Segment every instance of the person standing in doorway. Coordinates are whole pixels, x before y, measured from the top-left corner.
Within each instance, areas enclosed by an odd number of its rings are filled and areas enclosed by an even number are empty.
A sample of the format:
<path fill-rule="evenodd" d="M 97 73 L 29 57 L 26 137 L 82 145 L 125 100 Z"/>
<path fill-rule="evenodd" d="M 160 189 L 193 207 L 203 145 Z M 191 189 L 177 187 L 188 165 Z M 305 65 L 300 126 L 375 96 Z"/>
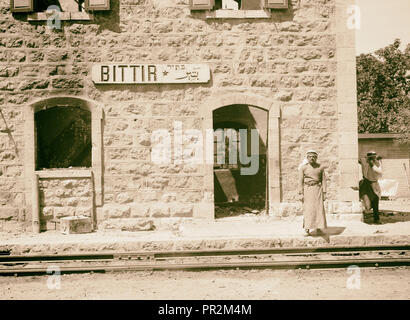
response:
<path fill-rule="evenodd" d="M 359 184 L 359 194 L 360 198 L 363 202 L 366 210 L 373 209 L 373 215 L 374 223 L 378 224 L 380 223 L 379 212 L 379 200 L 381 196 L 381 189 L 378 181 L 382 176 L 381 157 L 377 156 L 376 152 L 372 151 L 367 153 L 367 157 L 359 159 L 359 162 L 362 168 L 362 172 L 363 178 Z"/>
<path fill-rule="evenodd" d="M 323 229 L 327 228 L 324 206 L 324 202 L 326 195 L 327 188 L 324 167 L 317 162 L 318 153 L 314 150 L 309 150 L 306 154 L 306 158 L 299 168 L 299 193 L 302 197 L 303 201 L 304 213 L 303 227 L 307 236 L 312 234 L 310 230 L 316 231 L 317 234 L 321 234 Z"/>

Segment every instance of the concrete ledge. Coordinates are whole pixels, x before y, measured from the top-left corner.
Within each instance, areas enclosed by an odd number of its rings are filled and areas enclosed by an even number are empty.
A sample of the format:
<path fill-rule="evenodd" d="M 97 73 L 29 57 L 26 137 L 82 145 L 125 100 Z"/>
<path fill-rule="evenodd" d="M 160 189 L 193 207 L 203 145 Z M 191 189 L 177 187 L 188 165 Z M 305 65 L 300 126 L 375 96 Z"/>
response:
<path fill-rule="evenodd" d="M 144 225 L 136 229 L 131 228 L 123 231 L 113 230 L 99 230 L 94 233 L 65 235 L 58 231 L 48 231 L 40 234 L 0 231 L 0 251 L 10 250 L 12 254 L 45 254 L 112 251 L 156 251 L 189 250 L 224 249 L 230 250 L 239 249 L 262 249 L 275 248 L 352 246 L 410 245 L 410 221 L 387 223 L 379 225 L 368 224 L 356 221 L 356 217 L 362 215 L 334 214 L 328 217 L 328 227 L 323 235 L 305 237 L 302 225 L 303 216 L 289 217 L 279 220 L 269 216 L 235 217 L 214 220 L 202 219 L 162 218 L 158 221 L 154 221 L 156 228 L 152 231 Z M 129 223 L 131 219 L 120 219 L 124 222 Z"/>
<path fill-rule="evenodd" d="M 114 241 L 110 241 L 88 242 L 80 241 L 60 243 L 40 242 L 36 244 L 6 244 L 0 245 L 0 251 L 10 251 L 11 255 L 32 254 L 70 254 L 90 252 L 110 252 L 117 251 L 121 252 L 142 251 L 169 251 L 223 249 L 231 250 L 238 249 L 261 249 L 284 248 L 309 247 L 363 246 L 394 245 L 408 245 L 410 242 L 410 235 L 382 236 L 384 235 L 373 235 L 369 236 L 332 236 L 329 242 L 320 237 L 290 237 L 263 239 L 259 238 L 239 239 L 207 239 L 201 240 L 197 239 L 175 240 L 139 241 L 134 241 L 119 238 Z"/>
<path fill-rule="evenodd" d="M 65 169 L 65 170 L 44 170 L 35 171 L 36 174 L 38 174 L 39 178 L 87 178 L 91 178 L 91 170 L 78 170 L 74 169 L 74 170 L 69 169 Z"/>
<path fill-rule="evenodd" d="M 69 21 L 78 20 L 89 21 L 93 20 L 93 15 L 89 13 L 85 12 L 59 12 L 58 15 L 59 20 L 64 21 Z M 28 15 L 28 21 L 46 21 L 49 19 L 55 19 L 56 15 L 53 13 L 40 12 L 36 12 Z"/>
<path fill-rule="evenodd" d="M 206 15 L 206 19 L 221 18 L 246 19 L 249 18 L 269 18 L 271 17 L 271 13 L 270 11 L 260 10 L 226 10 L 220 9 L 222 10 L 218 10 L 207 12 Z"/>

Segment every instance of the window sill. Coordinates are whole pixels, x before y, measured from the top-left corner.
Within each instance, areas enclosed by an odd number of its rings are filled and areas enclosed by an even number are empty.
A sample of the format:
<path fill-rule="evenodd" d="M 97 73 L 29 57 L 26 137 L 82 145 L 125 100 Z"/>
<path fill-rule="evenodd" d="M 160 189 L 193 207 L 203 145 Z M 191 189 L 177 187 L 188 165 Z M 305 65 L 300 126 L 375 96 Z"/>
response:
<path fill-rule="evenodd" d="M 272 13 L 268 10 L 229 10 L 219 9 L 221 10 L 209 11 L 205 14 L 207 19 L 220 18 L 232 18 L 236 19 L 257 18 L 270 18 Z"/>
<path fill-rule="evenodd" d="M 62 12 L 58 14 L 61 21 L 67 21 L 78 20 L 89 21 L 93 20 L 93 15 L 89 13 L 85 12 Z M 55 19 L 55 15 L 50 13 L 42 12 L 37 12 L 28 15 L 28 21 L 46 21 L 51 18 L 51 19 Z"/>
<path fill-rule="evenodd" d="M 63 169 L 52 169 L 36 170 L 35 173 L 36 174 L 41 178 L 90 178 L 91 176 L 91 170 L 89 169 L 73 169 L 65 168 Z"/>

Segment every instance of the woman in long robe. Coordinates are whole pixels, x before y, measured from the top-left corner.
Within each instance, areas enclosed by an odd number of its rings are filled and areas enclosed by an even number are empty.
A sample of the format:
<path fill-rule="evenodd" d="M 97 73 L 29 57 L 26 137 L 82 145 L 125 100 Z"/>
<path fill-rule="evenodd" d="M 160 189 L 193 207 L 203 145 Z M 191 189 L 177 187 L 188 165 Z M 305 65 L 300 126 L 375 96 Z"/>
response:
<path fill-rule="evenodd" d="M 307 163 L 301 164 L 299 172 L 299 194 L 303 197 L 304 211 L 304 217 L 303 228 L 305 229 L 306 235 L 310 235 L 310 229 L 316 230 L 317 233 L 321 233 L 327 226 L 324 207 L 324 202 L 327 190 L 324 167 L 317 162 L 317 152 L 313 150 L 309 150 L 306 155 Z"/>

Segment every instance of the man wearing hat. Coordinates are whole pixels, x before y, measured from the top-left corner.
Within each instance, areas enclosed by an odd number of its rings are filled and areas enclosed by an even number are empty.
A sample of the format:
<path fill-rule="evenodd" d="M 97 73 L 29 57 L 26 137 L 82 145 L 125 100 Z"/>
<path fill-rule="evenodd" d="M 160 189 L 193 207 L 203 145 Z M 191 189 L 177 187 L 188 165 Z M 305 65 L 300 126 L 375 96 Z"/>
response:
<path fill-rule="evenodd" d="M 379 216 L 379 200 L 381 196 L 381 190 L 380 186 L 378 182 L 382 175 L 382 169 L 380 159 L 382 158 L 377 156 L 376 152 L 370 150 L 365 158 L 360 159 L 359 162 L 361 164 L 363 177 L 359 184 L 359 195 L 363 202 L 366 210 L 373 209 L 373 213 L 374 223 L 380 223 Z"/>
<path fill-rule="evenodd" d="M 323 233 L 321 229 L 325 229 L 327 226 L 324 207 L 324 202 L 326 195 L 326 183 L 324 167 L 317 162 L 318 153 L 314 150 L 307 150 L 306 157 L 299 167 L 299 193 L 303 198 L 304 214 L 303 227 L 305 230 L 307 236 L 311 234 L 310 229 L 315 230 L 318 234 Z"/>

